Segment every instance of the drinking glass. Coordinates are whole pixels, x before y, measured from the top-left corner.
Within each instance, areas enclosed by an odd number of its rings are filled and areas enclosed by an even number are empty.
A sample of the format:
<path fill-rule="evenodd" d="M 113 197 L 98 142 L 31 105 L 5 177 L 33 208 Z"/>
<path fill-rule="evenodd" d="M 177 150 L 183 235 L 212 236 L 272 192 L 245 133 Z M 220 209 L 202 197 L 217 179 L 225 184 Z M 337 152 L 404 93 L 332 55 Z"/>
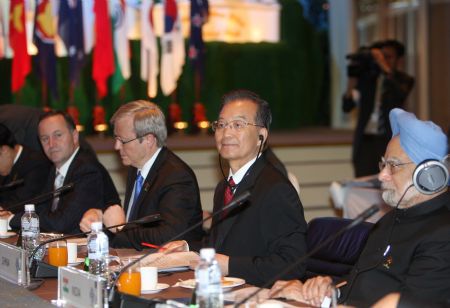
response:
<path fill-rule="evenodd" d="M 140 296 L 141 292 L 141 281 L 140 266 L 140 262 L 138 262 L 129 267 L 120 275 L 117 286 L 119 291 L 123 293 L 132 294 L 130 295 Z M 123 261 L 124 267 L 135 260 L 132 258 L 127 258 Z"/>
<path fill-rule="evenodd" d="M 68 259 L 67 244 L 65 240 L 60 240 L 53 242 L 49 243 L 48 254 L 48 258 L 49 264 L 53 265 L 54 266 L 67 266 L 68 262 Z"/>

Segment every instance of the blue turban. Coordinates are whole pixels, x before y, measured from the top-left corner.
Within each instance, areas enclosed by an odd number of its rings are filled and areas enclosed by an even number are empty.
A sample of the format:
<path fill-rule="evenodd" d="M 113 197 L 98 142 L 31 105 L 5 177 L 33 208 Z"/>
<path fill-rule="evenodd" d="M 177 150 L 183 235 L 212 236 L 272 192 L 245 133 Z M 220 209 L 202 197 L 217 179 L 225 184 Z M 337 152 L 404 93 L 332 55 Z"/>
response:
<path fill-rule="evenodd" d="M 433 159 L 442 161 L 447 154 L 447 146 L 448 144 L 447 137 L 439 126 L 430 121 L 424 121 L 418 120 L 414 114 L 405 111 L 399 108 L 396 108 L 390 111 L 390 122 L 393 134 L 393 136 L 400 135 L 400 143 L 402 148 L 416 165 L 427 159 Z"/>

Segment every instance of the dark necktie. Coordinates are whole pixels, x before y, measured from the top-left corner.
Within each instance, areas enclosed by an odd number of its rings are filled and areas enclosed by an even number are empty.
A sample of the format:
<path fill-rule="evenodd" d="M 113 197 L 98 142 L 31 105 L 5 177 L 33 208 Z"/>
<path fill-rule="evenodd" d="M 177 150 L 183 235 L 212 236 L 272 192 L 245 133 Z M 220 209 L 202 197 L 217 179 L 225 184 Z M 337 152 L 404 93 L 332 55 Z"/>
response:
<path fill-rule="evenodd" d="M 63 185 L 64 181 L 64 177 L 57 169 L 56 171 L 56 175 L 54 183 L 54 188 L 55 190 L 59 188 Z M 51 211 L 53 212 L 57 210 L 59 199 L 59 195 L 53 198 Z"/>
<path fill-rule="evenodd" d="M 226 186 L 226 188 L 224 194 L 224 206 L 228 205 L 231 201 L 233 198 L 233 191 L 236 185 L 232 177 L 230 177 Z M 222 218 L 225 218 L 228 213 L 226 212 L 228 211 L 224 211 L 222 215 Z"/>

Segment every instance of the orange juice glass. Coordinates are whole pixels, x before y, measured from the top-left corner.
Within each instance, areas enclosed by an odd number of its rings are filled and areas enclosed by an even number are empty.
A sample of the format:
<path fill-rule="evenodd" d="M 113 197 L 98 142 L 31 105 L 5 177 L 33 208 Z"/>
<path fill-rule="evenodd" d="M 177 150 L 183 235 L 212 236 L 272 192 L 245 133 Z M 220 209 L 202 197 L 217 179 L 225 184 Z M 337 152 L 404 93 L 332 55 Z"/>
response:
<path fill-rule="evenodd" d="M 53 265 L 54 266 L 67 266 L 68 262 L 68 255 L 66 241 L 57 241 L 49 244 L 48 253 L 48 258 L 49 264 Z"/>
<path fill-rule="evenodd" d="M 130 295 L 140 296 L 141 292 L 141 282 L 140 265 L 140 261 L 125 270 L 120 276 L 118 282 L 118 290 L 123 293 L 132 294 Z M 123 260 L 125 267 L 128 263 L 133 262 L 133 259 L 129 258 Z"/>

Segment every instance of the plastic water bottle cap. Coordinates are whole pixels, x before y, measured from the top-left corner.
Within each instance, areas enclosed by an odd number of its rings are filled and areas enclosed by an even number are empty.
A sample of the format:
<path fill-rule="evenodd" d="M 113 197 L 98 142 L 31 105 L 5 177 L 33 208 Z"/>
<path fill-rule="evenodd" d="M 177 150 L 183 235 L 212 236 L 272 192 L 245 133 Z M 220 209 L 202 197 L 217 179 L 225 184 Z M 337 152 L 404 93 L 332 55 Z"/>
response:
<path fill-rule="evenodd" d="M 35 211 L 35 205 L 33 204 L 26 204 L 25 207 L 25 211 Z"/>
<path fill-rule="evenodd" d="M 95 222 L 91 223 L 91 230 L 93 231 L 97 231 L 102 230 L 103 225 L 102 222 Z"/>
<path fill-rule="evenodd" d="M 209 260 L 214 258 L 215 256 L 215 249 L 213 248 L 204 248 L 200 250 L 200 256 L 201 258 Z"/>

